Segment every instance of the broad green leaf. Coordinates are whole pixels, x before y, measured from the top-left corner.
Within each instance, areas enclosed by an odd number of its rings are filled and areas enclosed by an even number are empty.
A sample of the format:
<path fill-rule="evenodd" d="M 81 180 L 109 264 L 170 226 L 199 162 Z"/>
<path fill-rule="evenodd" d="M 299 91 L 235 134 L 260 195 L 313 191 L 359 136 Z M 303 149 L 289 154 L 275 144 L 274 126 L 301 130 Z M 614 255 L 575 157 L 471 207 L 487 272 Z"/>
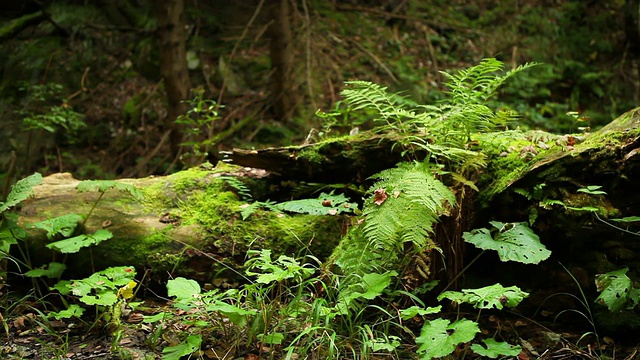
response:
<path fill-rule="evenodd" d="M 230 321 L 237 325 L 241 327 L 245 326 L 247 322 L 247 316 L 256 314 L 258 312 L 253 309 L 248 310 L 240 308 L 236 306 L 219 300 L 216 300 L 206 305 L 207 311 L 214 312 L 218 312 L 225 316 L 229 318 Z"/>
<path fill-rule="evenodd" d="M 602 188 L 602 186 L 593 185 L 589 186 L 585 187 L 587 188 L 581 188 L 576 191 L 586 193 L 592 195 L 604 195 L 608 194 L 604 191 L 600 190 L 598 190 Z"/>
<path fill-rule="evenodd" d="M 524 298 L 528 297 L 529 294 L 520 290 L 517 286 L 513 286 L 505 288 L 500 284 L 493 285 L 476 289 L 463 289 L 462 292 L 452 291 L 448 291 L 444 292 L 438 296 L 438 300 L 448 299 L 459 304 L 464 303 L 468 303 L 472 305 L 476 308 L 485 309 L 490 309 L 492 308 L 501 309 L 505 306 L 510 307 L 516 307 Z"/>
<path fill-rule="evenodd" d="M 265 344 L 271 344 L 280 345 L 284 339 L 284 334 L 277 332 L 273 332 L 275 333 L 266 334 L 266 335 L 262 334 L 258 334 L 257 336 L 260 341 Z"/>
<path fill-rule="evenodd" d="M 111 306 L 117 302 L 117 296 L 115 291 L 108 291 L 100 291 L 95 294 L 91 294 L 85 295 L 79 298 L 80 301 L 88 305 L 92 305 Z"/>
<path fill-rule="evenodd" d="M 128 193 L 132 196 L 136 198 L 142 198 L 143 196 L 139 189 L 133 185 L 124 183 L 118 181 L 110 180 L 84 180 L 79 183 L 76 188 L 78 192 L 86 192 L 97 191 L 103 193 L 111 189 L 117 190 L 119 191 Z"/>
<path fill-rule="evenodd" d="M 72 281 L 68 280 L 61 280 L 52 287 L 50 287 L 50 290 L 57 290 L 60 294 L 65 295 L 69 295 L 71 294 L 72 286 L 71 287 Z"/>
<path fill-rule="evenodd" d="M 94 234 L 90 234 L 86 235 L 85 234 L 51 243 L 46 245 L 50 249 L 56 250 L 62 253 L 77 253 L 81 248 L 96 245 L 104 241 L 112 238 L 112 234 L 110 231 L 103 229 L 98 229 Z"/>
<path fill-rule="evenodd" d="M 136 274 L 135 268 L 131 266 L 119 266 L 117 267 L 111 267 L 101 271 L 97 273 L 102 275 L 108 278 L 112 282 L 114 286 L 124 286 L 128 284 L 131 280 L 135 278 Z"/>
<path fill-rule="evenodd" d="M 400 338 L 396 336 L 391 335 L 384 338 L 374 338 L 366 341 L 365 343 L 373 352 L 377 352 L 382 351 L 390 352 L 396 349 L 400 344 Z"/>
<path fill-rule="evenodd" d="M 77 304 L 71 304 L 67 309 L 57 312 L 51 312 L 47 314 L 47 318 L 54 318 L 57 320 L 67 319 L 75 317 L 76 318 L 80 318 L 86 309 Z"/>
<path fill-rule="evenodd" d="M 626 275 L 628 268 L 618 270 L 609 272 L 605 274 L 597 275 L 595 281 L 597 287 L 597 291 L 601 293 L 596 300 L 597 303 L 607 306 L 610 311 L 615 312 L 622 310 L 626 308 L 630 308 L 635 305 L 634 300 L 637 304 L 637 291 L 634 292 L 631 279 Z"/>
<path fill-rule="evenodd" d="M 400 310 L 400 315 L 403 320 L 407 320 L 419 315 L 422 316 L 422 315 L 435 314 L 441 311 L 442 306 L 424 308 L 416 306 L 412 306 L 408 308 Z"/>
<path fill-rule="evenodd" d="M 522 347 L 518 345 L 512 345 L 506 342 L 498 342 L 492 338 L 483 340 L 483 342 L 486 346 L 486 348 L 478 344 L 472 344 L 471 349 L 477 354 L 481 356 L 490 358 L 494 359 L 503 356 L 509 356 L 513 357 L 519 355 L 522 349 Z"/>
<path fill-rule="evenodd" d="M 42 181 L 42 175 L 38 173 L 35 173 L 27 177 L 18 181 L 13 185 L 9 194 L 5 202 L 0 204 L 0 213 L 1 213 L 18 204 L 29 197 L 33 192 L 33 187 L 40 184 Z"/>
<path fill-rule="evenodd" d="M 202 338 L 201 335 L 190 335 L 183 341 L 179 345 L 164 348 L 162 352 L 162 360 L 180 360 L 184 356 L 190 355 L 194 353 L 199 349 L 202 342 Z"/>
<path fill-rule="evenodd" d="M 340 293 L 340 299 L 336 307 L 340 314 L 347 314 L 351 304 L 354 300 L 361 299 L 371 300 L 381 295 L 384 290 L 390 285 L 392 277 L 396 276 L 398 272 L 392 271 L 381 274 L 373 273 L 365 274 L 360 282 L 351 285 Z"/>
<path fill-rule="evenodd" d="M 59 234 L 65 237 L 71 236 L 77 227 L 79 223 L 83 220 L 82 216 L 75 214 L 67 214 L 58 217 L 46 220 L 31 224 L 32 227 L 46 231 L 46 235 L 48 239 L 53 239 L 55 235 Z"/>
<path fill-rule="evenodd" d="M 319 197 L 314 199 L 295 200 L 276 204 L 273 207 L 280 210 L 289 212 L 316 215 L 334 215 L 342 213 L 352 213 L 354 208 L 355 210 L 358 205 L 354 203 L 349 203 L 347 198 L 342 194 L 334 195 L 332 192 L 331 194 L 321 193 Z"/>
<path fill-rule="evenodd" d="M 429 360 L 433 358 L 442 357 L 449 355 L 454 351 L 458 344 L 471 341 L 479 331 L 477 323 L 466 319 L 462 319 L 452 323 L 445 319 L 436 319 L 431 321 L 427 321 L 423 326 L 420 334 L 415 341 L 419 346 L 418 351 L 421 360 Z"/>
<path fill-rule="evenodd" d="M 50 278 L 59 278 L 64 270 L 66 269 L 66 265 L 56 262 L 52 262 L 40 268 L 34 269 L 27 271 L 24 275 L 28 277 L 40 277 L 44 276 Z"/>
<path fill-rule="evenodd" d="M 172 297 L 176 297 L 178 301 L 183 300 L 191 301 L 199 296 L 201 292 L 201 288 L 199 284 L 194 280 L 188 279 L 181 277 L 171 280 L 167 281 L 167 287 L 168 295 Z"/>
<path fill-rule="evenodd" d="M 170 315 L 170 313 L 164 312 L 160 312 L 160 313 L 153 315 L 147 316 L 149 315 L 143 315 L 143 318 L 142 322 L 145 323 L 154 323 L 162 321 L 168 316 Z"/>
<path fill-rule="evenodd" d="M 496 250 L 502 262 L 503 261 L 516 261 L 527 264 L 536 264 L 548 258 L 551 253 L 544 245 L 540 243 L 539 238 L 525 223 L 503 223 L 492 220 L 491 225 L 498 230 L 495 240 L 488 229 L 484 228 L 472 230 L 463 234 L 464 240 L 484 250 Z"/>
<path fill-rule="evenodd" d="M 17 214 L 5 213 L 0 220 L 0 259 L 5 257 L 9 255 L 11 246 L 17 244 L 17 239 L 22 240 L 28 238 L 28 233 L 21 227 L 17 223 Z"/>

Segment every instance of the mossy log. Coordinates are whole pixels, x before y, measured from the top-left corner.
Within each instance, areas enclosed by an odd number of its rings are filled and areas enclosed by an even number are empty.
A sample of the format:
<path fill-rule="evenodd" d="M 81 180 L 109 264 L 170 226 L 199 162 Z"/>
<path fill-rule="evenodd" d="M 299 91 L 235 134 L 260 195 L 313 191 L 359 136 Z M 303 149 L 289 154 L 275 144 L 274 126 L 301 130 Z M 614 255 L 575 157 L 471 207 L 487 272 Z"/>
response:
<path fill-rule="evenodd" d="M 260 150 L 235 150 L 226 156 L 233 162 L 250 168 L 242 168 L 221 164 L 213 169 L 196 168 L 165 177 L 119 180 L 138 186 L 144 193 L 144 201 L 134 201 L 117 192 L 107 192 L 86 224 L 87 232 L 105 227 L 114 233 L 114 238 L 88 251 L 67 258 L 73 274 L 85 274 L 94 268 L 118 265 L 135 265 L 158 274 L 179 274 L 207 282 L 217 278 L 237 279 L 241 273 L 247 250 L 269 248 L 275 253 L 302 254 L 308 252 L 322 258 L 328 256 L 343 234 L 346 220 L 339 217 L 278 214 L 270 211 L 258 211 L 245 221 L 241 220 L 238 208 L 244 204 L 224 177 L 231 176 L 241 179 L 262 198 L 267 199 L 276 191 L 282 192 L 281 181 L 287 179 L 332 183 L 345 182 L 360 183 L 373 174 L 403 160 L 418 159 L 425 155 L 398 145 L 398 136 L 377 134 L 371 136 L 361 135 L 328 140 L 308 145 Z M 480 192 L 475 197 L 467 196 L 460 212 L 465 223 L 460 227 L 458 216 L 450 216 L 440 227 L 455 226 L 457 232 L 485 226 L 489 220 L 512 222 L 532 220 L 536 232 L 560 261 L 579 261 L 590 275 L 629 264 L 640 265 L 640 260 L 630 243 L 623 240 L 621 232 L 601 222 L 590 212 L 575 211 L 567 208 L 596 207 L 603 218 L 639 215 L 640 193 L 634 189 L 640 175 L 640 108 L 625 114 L 596 133 L 564 136 L 535 132 L 517 135 L 505 132 L 480 136 L 477 141 L 478 150 L 487 155 L 488 166 L 475 179 Z M 21 222 L 25 224 L 69 213 L 87 214 L 99 194 L 75 192 L 77 181 L 66 174 L 47 177 L 44 184 L 36 188 L 35 196 L 22 205 Z M 44 247 L 46 240 L 42 234 L 35 233 L 29 244 L 36 264 L 47 263 L 54 254 Z M 600 185 L 608 196 L 591 196 L 576 190 L 589 185 Z M 449 228 L 435 234 L 448 234 L 446 239 L 434 239 L 446 249 L 452 236 Z M 541 206 L 545 200 L 560 200 L 567 206 Z M 543 191 L 528 197 L 521 195 L 542 184 Z M 584 287 L 592 287 L 592 282 L 584 280 Z M 459 247 L 450 253 L 464 253 Z M 610 240 L 605 249 L 603 239 Z M 518 272 L 504 271 L 515 276 Z"/>
<path fill-rule="evenodd" d="M 129 194 L 113 190 L 106 191 L 80 231 L 92 233 L 99 229 L 105 228 L 113 233 L 113 238 L 69 256 L 65 261 L 68 267 L 65 277 L 78 278 L 88 275 L 91 271 L 119 265 L 134 265 L 141 271 L 151 271 L 154 279 L 162 279 L 168 276 L 185 276 L 204 282 L 238 281 L 243 275 L 243 264 L 249 250 L 271 249 L 274 255 L 283 254 L 294 256 L 312 254 L 320 258 L 328 256 L 341 237 L 344 219 L 338 216 L 288 215 L 270 211 L 256 210 L 247 220 L 242 220 L 240 210 L 243 203 L 228 182 L 229 176 L 247 182 L 268 182 L 265 171 L 222 165 L 213 169 L 195 168 L 164 177 L 151 177 L 140 179 L 123 179 L 118 181 L 136 186 L 143 194 L 142 199 L 134 199 Z M 97 192 L 77 192 L 76 187 L 80 183 L 69 174 L 56 174 L 44 178 L 42 184 L 34 188 L 34 195 L 23 203 L 19 211 L 19 223 L 30 231 L 30 238 L 25 242 L 33 265 L 38 266 L 54 260 L 60 261 L 63 257 L 44 246 L 49 242 L 44 233 L 36 230 L 29 224 L 71 213 L 87 216 L 100 196 Z"/>

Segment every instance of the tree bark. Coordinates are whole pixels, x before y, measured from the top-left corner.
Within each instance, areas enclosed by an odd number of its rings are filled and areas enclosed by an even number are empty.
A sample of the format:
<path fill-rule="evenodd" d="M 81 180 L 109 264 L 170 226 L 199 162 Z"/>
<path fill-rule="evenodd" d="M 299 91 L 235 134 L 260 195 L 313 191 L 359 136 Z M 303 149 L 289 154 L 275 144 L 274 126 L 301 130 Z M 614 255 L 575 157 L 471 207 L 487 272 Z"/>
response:
<path fill-rule="evenodd" d="M 182 131 L 175 121 L 178 116 L 185 113 L 187 108 L 183 101 L 189 97 L 190 83 L 186 55 L 185 10 L 184 0 L 159 0 L 156 5 L 156 10 L 158 21 L 158 35 L 160 66 L 167 98 L 167 116 L 164 124 L 166 129 L 171 131 L 170 142 L 172 151 L 176 156 L 179 152 L 179 147 L 182 141 Z"/>
<path fill-rule="evenodd" d="M 129 194 L 112 189 L 105 192 L 80 231 L 89 235 L 100 229 L 110 230 L 113 238 L 65 257 L 67 268 L 64 278 L 80 278 L 110 266 L 135 266 L 140 272 L 149 271 L 151 279 L 161 280 L 171 276 L 186 276 L 208 284 L 218 278 L 233 282 L 242 280 L 244 264 L 248 250 L 271 249 L 274 255 L 303 256 L 308 252 L 321 259 L 327 257 L 340 239 L 345 219 L 337 216 L 288 215 L 259 209 L 244 221 L 239 211 L 246 202 L 239 200 L 225 179 L 233 177 L 248 184 L 254 183 L 269 187 L 270 180 L 265 171 L 226 166 L 209 170 L 195 168 L 164 177 L 117 180 L 137 187 L 145 195 L 140 199 L 132 198 Z M 19 223 L 30 231 L 30 238 L 18 244 L 25 247 L 33 267 L 38 267 L 53 260 L 60 262 L 64 256 L 45 247 L 50 241 L 42 231 L 34 229 L 30 224 L 71 213 L 87 216 L 101 194 L 95 192 L 77 193 L 76 188 L 80 182 L 67 173 L 52 175 L 43 179 L 43 183 L 35 187 L 33 197 L 23 202 L 19 212 Z M 14 246 L 11 253 L 20 258 L 23 253 Z"/>
<path fill-rule="evenodd" d="M 289 0 L 270 0 L 271 15 L 273 22 L 270 28 L 270 54 L 272 73 L 272 95 L 273 108 L 275 116 L 282 121 L 290 119 L 295 113 L 298 100 L 298 96 L 296 95 L 297 87 L 295 83 L 294 64 L 294 48 L 291 25 L 291 13 Z"/>

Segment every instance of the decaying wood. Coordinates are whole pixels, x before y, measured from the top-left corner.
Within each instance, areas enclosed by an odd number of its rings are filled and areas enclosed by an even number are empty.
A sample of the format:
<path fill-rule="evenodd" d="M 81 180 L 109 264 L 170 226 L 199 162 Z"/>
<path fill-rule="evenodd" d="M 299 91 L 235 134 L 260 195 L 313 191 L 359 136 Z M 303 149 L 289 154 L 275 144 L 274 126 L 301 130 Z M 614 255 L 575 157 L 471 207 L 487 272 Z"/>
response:
<path fill-rule="evenodd" d="M 113 238 L 89 249 L 83 249 L 79 254 L 70 254 L 66 261 L 68 268 L 67 277 L 76 278 L 89 275 L 93 269 L 103 269 L 110 266 L 133 265 L 142 271 L 150 270 L 154 278 L 183 275 L 205 282 L 211 282 L 215 277 L 239 279 L 248 248 L 257 250 L 272 243 L 277 248 L 274 253 L 283 252 L 294 256 L 304 247 L 320 257 L 327 256 L 340 237 L 343 220 L 338 217 L 315 217 L 308 215 L 304 220 L 305 228 L 294 234 L 286 228 L 276 232 L 265 232 L 265 222 L 273 221 L 273 227 L 284 227 L 272 219 L 285 220 L 289 215 L 278 216 L 273 212 L 262 212 L 242 221 L 237 204 L 226 206 L 218 200 L 218 208 L 209 211 L 221 211 L 220 220 L 225 226 L 213 225 L 236 233 L 223 233 L 195 220 L 187 224 L 183 215 L 191 209 L 183 207 L 191 202 L 192 197 L 202 196 L 212 185 L 216 190 L 220 185 L 221 177 L 250 177 L 255 182 L 266 176 L 265 171 L 252 169 L 235 169 L 231 171 L 209 170 L 200 169 L 188 189 L 177 189 L 174 184 L 180 173 L 165 177 L 151 177 L 140 179 L 123 179 L 117 181 L 133 185 L 142 190 L 145 195 L 141 200 L 132 199 L 129 194 L 108 189 L 81 230 L 89 234 L 104 228 L 113 233 Z M 34 188 L 34 195 L 21 204 L 19 222 L 31 231 L 31 237 L 26 243 L 34 267 L 55 260 L 60 261 L 64 257 L 44 247 L 53 240 L 47 239 L 44 232 L 33 229 L 29 224 L 72 213 L 87 215 L 100 195 L 96 192 L 79 192 L 75 189 L 80 182 L 67 173 L 45 176 L 42 184 Z M 151 195 L 144 191 L 154 186 L 162 191 Z M 220 196 L 229 196 L 229 192 L 220 192 Z"/>
<path fill-rule="evenodd" d="M 597 220 L 592 213 L 571 211 L 560 207 L 540 208 L 538 199 L 530 200 L 514 192 L 516 188 L 528 190 L 539 184 L 545 184 L 545 198 L 560 200 L 573 207 L 596 205 L 616 216 L 640 215 L 640 193 L 636 190 L 640 172 L 640 108 L 625 114 L 599 131 L 585 136 L 583 141 L 532 159 L 526 170 L 503 185 L 495 196 L 481 197 L 486 188 L 481 187 L 478 196 L 473 196 L 467 187 L 463 208 L 436 228 L 437 242 L 457 260 L 462 253 L 460 233 L 472 227 L 486 227 L 489 220 L 508 221 L 526 221 L 534 211 L 538 215 L 533 227 L 543 240 L 562 261 L 573 259 L 582 263 L 589 274 L 616 266 L 635 265 L 639 257 L 632 257 L 635 247 L 623 241 L 621 232 Z M 136 265 L 158 273 L 176 271 L 206 282 L 225 265 L 240 268 L 245 256 L 231 246 L 223 248 L 215 237 L 209 228 L 196 222 L 189 225 L 179 224 L 179 205 L 192 195 L 172 191 L 172 176 L 119 180 L 145 189 L 161 183 L 166 190 L 161 195 L 169 206 L 165 208 L 150 208 L 146 203 L 126 202 L 118 192 L 108 193 L 85 226 L 90 232 L 106 226 L 115 236 L 92 251 L 95 268 L 117 265 Z M 274 180 L 268 173 L 278 174 L 289 179 L 329 183 L 344 182 L 361 183 L 372 174 L 393 166 L 398 162 L 424 157 L 424 154 L 405 152 L 393 136 L 354 136 L 307 145 L 259 150 L 235 150 L 227 155 L 230 162 L 247 167 L 233 174 L 221 173 L 234 176 L 253 176 L 257 182 Z M 97 193 L 76 193 L 77 181 L 64 173 L 45 178 L 44 184 L 36 188 L 35 196 L 24 204 L 21 210 L 21 221 L 25 224 L 72 212 L 86 215 Z M 36 262 L 45 263 L 50 260 L 51 252 L 44 249 L 45 240 L 41 234 L 31 239 L 30 246 Z M 77 256 L 71 256 L 68 260 L 79 272 L 83 269 L 89 272 L 92 265 L 86 251 Z M 608 195 L 595 198 L 576 192 L 577 188 L 600 184 Z M 221 172 L 205 172 L 193 192 L 203 191 Z M 334 218 L 334 233 L 319 242 L 338 242 L 342 232 L 339 218 Z M 585 256 L 596 256 L 614 248 L 618 255 L 607 255 L 607 262 L 590 262 Z M 165 240 L 143 243 L 139 239 L 161 233 Z M 603 237 L 615 242 L 606 249 L 601 248 Z M 463 263 L 447 264 L 455 271 L 459 271 Z M 237 214 L 227 221 L 241 221 Z M 442 244 L 452 238 L 456 244 Z M 491 182 L 484 182 L 480 186 L 491 186 Z M 250 240 L 254 234 L 245 234 Z"/>

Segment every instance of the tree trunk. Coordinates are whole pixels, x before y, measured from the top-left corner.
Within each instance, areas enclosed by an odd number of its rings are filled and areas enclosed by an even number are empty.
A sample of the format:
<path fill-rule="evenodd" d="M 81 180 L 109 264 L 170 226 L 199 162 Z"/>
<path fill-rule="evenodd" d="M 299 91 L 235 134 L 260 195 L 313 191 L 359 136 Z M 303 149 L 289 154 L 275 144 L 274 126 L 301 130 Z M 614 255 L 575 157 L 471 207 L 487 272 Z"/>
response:
<path fill-rule="evenodd" d="M 291 15 L 289 0 L 270 0 L 270 7 L 273 23 L 270 28 L 270 54 L 272 73 L 272 98 L 274 113 L 277 118 L 284 121 L 290 119 L 294 114 L 296 110 L 298 96 L 296 95 L 297 87 L 295 83 L 294 64 L 294 50 L 291 25 L 290 19 Z"/>
<path fill-rule="evenodd" d="M 164 79 L 164 86 L 167 98 L 167 116 L 165 122 L 165 128 L 171 132 L 170 141 L 172 152 L 177 156 L 182 139 L 182 131 L 175 121 L 178 116 L 186 112 L 186 106 L 183 101 L 189 97 L 190 83 L 186 55 L 185 11 L 184 0 L 159 0 L 156 5 L 156 10 L 158 21 L 158 31 L 159 53 L 161 74 Z"/>

